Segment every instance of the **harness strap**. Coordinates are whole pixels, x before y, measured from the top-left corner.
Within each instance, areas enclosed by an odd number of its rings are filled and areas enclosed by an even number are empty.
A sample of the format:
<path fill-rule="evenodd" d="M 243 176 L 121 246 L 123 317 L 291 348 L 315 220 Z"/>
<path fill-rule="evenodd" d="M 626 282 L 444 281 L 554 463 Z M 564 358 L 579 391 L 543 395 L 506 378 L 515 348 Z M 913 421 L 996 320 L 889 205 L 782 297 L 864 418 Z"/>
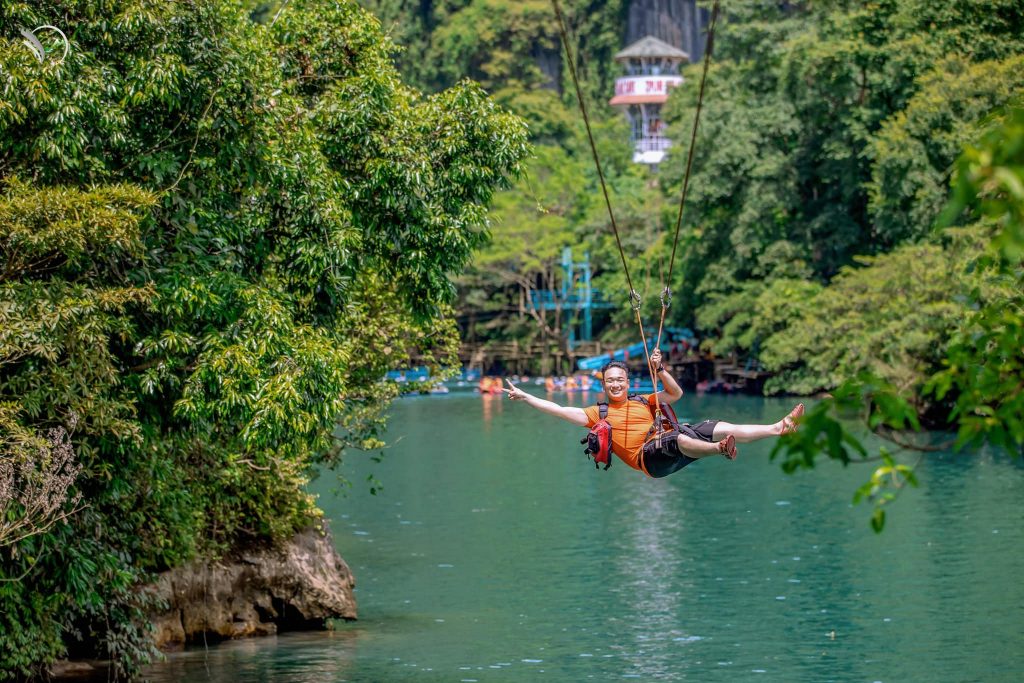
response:
<path fill-rule="evenodd" d="M 610 423 L 607 423 L 608 427 L 608 437 L 609 441 L 608 446 L 607 461 L 605 464 L 605 471 L 610 468 L 612 461 L 612 452 L 611 435 L 612 427 Z M 598 402 L 599 414 L 599 421 L 606 421 L 608 413 L 608 403 L 604 402 Z M 600 465 L 597 459 L 598 453 L 594 451 L 593 455 L 595 464 L 595 469 L 599 469 Z"/>

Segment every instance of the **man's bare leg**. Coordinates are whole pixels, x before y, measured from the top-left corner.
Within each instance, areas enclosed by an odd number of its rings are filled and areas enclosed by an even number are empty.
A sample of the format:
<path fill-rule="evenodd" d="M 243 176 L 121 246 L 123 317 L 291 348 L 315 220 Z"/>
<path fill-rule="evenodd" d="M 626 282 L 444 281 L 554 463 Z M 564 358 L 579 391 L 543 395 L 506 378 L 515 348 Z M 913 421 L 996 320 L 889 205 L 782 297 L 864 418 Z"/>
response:
<path fill-rule="evenodd" d="M 713 439 L 718 441 L 730 435 L 734 436 L 737 442 L 746 443 L 787 433 L 794 430 L 796 426 L 796 420 L 804 414 L 804 406 L 801 402 L 783 419 L 773 424 L 767 425 L 738 425 L 722 421 L 718 422 L 714 428 Z"/>
<path fill-rule="evenodd" d="M 696 459 L 717 455 L 724 455 L 731 460 L 736 458 L 736 439 L 729 434 L 716 442 L 709 442 L 679 434 L 677 438 L 677 443 L 681 452 L 688 457 Z"/>

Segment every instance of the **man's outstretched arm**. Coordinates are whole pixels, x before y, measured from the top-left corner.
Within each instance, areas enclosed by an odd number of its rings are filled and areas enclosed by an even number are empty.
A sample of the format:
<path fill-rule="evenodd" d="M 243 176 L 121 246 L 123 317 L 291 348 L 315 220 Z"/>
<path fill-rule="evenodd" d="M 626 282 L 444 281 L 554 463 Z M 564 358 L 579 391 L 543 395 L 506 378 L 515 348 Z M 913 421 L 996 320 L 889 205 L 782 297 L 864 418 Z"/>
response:
<path fill-rule="evenodd" d="M 503 388 L 511 400 L 523 400 L 529 405 L 543 412 L 566 420 L 578 426 L 587 426 L 589 420 L 584 410 L 576 407 L 561 406 L 555 403 L 535 396 L 517 388 L 511 381 L 505 378 L 510 388 Z"/>

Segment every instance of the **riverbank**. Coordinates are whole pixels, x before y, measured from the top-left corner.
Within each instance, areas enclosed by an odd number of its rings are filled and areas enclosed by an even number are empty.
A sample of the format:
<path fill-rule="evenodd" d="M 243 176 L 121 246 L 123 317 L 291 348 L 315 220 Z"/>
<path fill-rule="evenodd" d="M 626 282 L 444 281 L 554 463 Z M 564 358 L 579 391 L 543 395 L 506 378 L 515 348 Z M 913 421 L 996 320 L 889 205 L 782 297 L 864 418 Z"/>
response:
<path fill-rule="evenodd" d="M 492 355 L 486 364 L 466 365 L 455 376 L 442 380 L 432 377 L 430 368 L 426 366 L 390 370 L 386 375 L 387 379 L 398 384 L 402 393 L 444 394 L 450 391 L 476 390 L 482 393 L 500 393 L 504 378 L 510 378 L 513 382 L 543 386 L 548 393 L 565 393 L 599 391 L 600 367 L 611 358 L 625 361 L 630 368 L 635 384 L 633 391 L 651 391 L 650 379 L 641 355 L 622 354 L 620 349 L 605 352 L 603 356 L 592 356 L 587 368 L 574 370 L 567 374 L 556 375 L 508 369 L 523 364 L 511 362 L 506 356 Z M 755 362 L 740 363 L 734 358 L 717 358 L 681 349 L 674 345 L 666 350 L 665 364 L 683 389 L 700 393 L 763 395 L 765 381 L 772 375 Z"/>
<path fill-rule="evenodd" d="M 141 590 L 149 603 L 162 606 L 149 614 L 154 647 L 163 652 L 179 651 L 191 645 L 208 645 L 230 640 L 274 635 L 294 631 L 327 630 L 334 619 L 352 621 L 357 618 L 357 603 L 354 595 L 355 579 L 348 565 L 337 552 L 327 525 L 323 523 L 299 533 L 281 548 L 252 548 L 216 561 L 197 561 L 161 573 L 154 582 Z M 57 662 L 50 668 L 50 675 L 59 679 L 106 677 L 108 662 L 70 659 Z M 81 649 L 97 650 L 97 644 L 85 642 Z"/>

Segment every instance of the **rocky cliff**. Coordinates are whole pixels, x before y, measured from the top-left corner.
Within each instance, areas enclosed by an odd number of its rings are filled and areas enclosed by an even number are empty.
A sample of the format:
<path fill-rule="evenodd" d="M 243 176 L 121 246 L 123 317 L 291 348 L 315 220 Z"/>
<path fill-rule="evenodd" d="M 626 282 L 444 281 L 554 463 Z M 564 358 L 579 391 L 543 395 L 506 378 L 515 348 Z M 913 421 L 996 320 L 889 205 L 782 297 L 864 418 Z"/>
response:
<path fill-rule="evenodd" d="M 705 41 L 704 31 L 710 19 L 710 12 L 697 6 L 696 0 L 632 0 L 629 6 L 626 30 L 623 47 L 649 35 L 653 36 L 688 53 L 692 62 L 700 61 L 704 53 Z"/>
<path fill-rule="evenodd" d="M 282 549 L 246 552 L 229 561 L 194 563 L 165 572 L 151 589 L 169 607 L 166 611 L 153 617 L 156 645 L 162 649 L 172 649 L 188 643 L 272 634 L 287 630 L 324 628 L 327 618 L 356 619 L 356 604 L 353 594 L 354 578 L 349 568 L 336 552 L 327 529 L 311 529 L 297 536 Z"/>

